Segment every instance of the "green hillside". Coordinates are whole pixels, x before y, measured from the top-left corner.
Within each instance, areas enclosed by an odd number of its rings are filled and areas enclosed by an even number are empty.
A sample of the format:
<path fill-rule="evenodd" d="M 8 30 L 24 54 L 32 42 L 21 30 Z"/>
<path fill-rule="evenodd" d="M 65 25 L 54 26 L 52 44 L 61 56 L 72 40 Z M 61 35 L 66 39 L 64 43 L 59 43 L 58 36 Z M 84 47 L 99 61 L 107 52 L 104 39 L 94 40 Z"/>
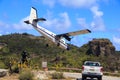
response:
<path fill-rule="evenodd" d="M 43 61 L 47 61 L 48 63 L 48 67 L 55 67 L 59 65 L 59 67 L 80 68 L 81 68 L 84 61 L 87 60 L 100 61 L 106 71 L 111 71 L 120 70 L 120 51 L 115 51 L 117 52 L 111 55 L 105 56 L 101 56 L 91 55 L 93 54 L 88 55 L 87 52 L 89 47 L 88 44 L 86 44 L 81 47 L 77 47 L 73 45 L 69 44 L 71 49 L 68 51 L 62 49 L 58 47 L 51 42 L 47 40 L 43 37 L 35 36 L 25 33 L 21 34 L 15 33 L 16 34 L 12 34 L 0 36 L 0 67 L 2 68 L 6 66 L 7 65 L 3 65 L 5 60 L 10 60 L 7 58 L 11 57 L 14 58 L 19 61 L 20 61 L 22 51 L 27 51 L 30 59 L 32 62 L 32 66 L 37 65 L 40 67 L 41 67 L 41 62 Z M 50 45 L 47 45 L 48 44 Z"/>

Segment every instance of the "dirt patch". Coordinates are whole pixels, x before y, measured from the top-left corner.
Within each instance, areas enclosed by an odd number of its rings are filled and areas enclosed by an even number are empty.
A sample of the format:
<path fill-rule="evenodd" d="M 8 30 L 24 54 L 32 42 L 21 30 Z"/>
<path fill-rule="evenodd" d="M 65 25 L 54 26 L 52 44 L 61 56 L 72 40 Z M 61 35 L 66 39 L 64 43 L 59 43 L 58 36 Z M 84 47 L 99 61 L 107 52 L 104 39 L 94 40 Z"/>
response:
<path fill-rule="evenodd" d="M 9 75 L 2 77 L 0 77 L 0 80 L 20 80 L 18 79 L 19 75 L 20 74 L 11 74 L 13 75 Z"/>

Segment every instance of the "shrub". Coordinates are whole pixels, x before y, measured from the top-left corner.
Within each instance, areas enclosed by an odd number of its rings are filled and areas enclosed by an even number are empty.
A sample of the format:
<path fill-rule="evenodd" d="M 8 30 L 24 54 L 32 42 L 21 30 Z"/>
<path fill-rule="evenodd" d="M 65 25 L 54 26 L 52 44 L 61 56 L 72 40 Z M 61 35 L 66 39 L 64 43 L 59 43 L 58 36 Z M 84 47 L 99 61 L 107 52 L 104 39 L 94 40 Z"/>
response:
<path fill-rule="evenodd" d="M 19 73 L 19 69 L 17 65 L 13 65 L 12 68 L 12 72 L 15 73 Z"/>
<path fill-rule="evenodd" d="M 6 67 L 4 63 L 0 61 L 0 69 L 5 69 Z"/>
<path fill-rule="evenodd" d="M 21 72 L 19 78 L 19 80 L 33 80 L 34 75 L 33 74 L 30 70 L 25 70 Z"/>
<path fill-rule="evenodd" d="M 56 73 L 51 74 L 52 79 L 64 79 L 63 73 L 59 73 L 55 72 Z"/>

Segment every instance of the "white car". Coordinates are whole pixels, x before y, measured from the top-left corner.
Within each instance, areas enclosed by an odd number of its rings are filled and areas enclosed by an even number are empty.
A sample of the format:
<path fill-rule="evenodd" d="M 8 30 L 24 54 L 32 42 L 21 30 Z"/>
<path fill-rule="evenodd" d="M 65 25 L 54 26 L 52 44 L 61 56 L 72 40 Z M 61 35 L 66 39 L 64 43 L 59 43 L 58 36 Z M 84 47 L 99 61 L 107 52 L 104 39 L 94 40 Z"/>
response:
<path fill-rule="evenodd" d="M 97 78 L 98 80 L 102 80 L 103 72 L 103 68 L 100 63 L 100 62 L 89 61 L 85 61 L 83 66 L 82 67 L 82 80 L 86 80 L 87 77 L 92 78 Z"/>

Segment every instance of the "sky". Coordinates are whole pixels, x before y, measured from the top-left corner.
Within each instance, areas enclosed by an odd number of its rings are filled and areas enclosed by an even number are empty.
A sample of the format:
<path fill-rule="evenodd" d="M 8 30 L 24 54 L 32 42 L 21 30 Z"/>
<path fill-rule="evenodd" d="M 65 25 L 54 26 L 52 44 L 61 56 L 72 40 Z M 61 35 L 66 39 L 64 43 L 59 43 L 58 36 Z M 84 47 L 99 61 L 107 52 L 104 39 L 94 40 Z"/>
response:
<path fill-rule="evenodd" d="M 69 43 L 73 44 L 80 47 L 81 46 L 84 44 L 88 43 L 90 41 L 95 38 L 106 38 L 110 40 L 113 44 L 115 46 L 116 50 L 120 51 L 120 0 L 0 0 L 0 36 L 3 35 L 14 33 L 27 33 L 32 34 L 37 36 L 41 36 L 40 35 L 37 31 L 33 29 L 33 27 L 24 23 L 23 21 L 28 19 L 30 12 L 31 7 L 35 7 L 37 9 L 38 15 L 39 17 L 43 17 L 47 19 L 47 21 L 43 22 L 39 22 L 39 25 L 41 25 L 45 28 L 57 34 L 59 34 L 69 32 L 86 29 L 90 29 L 92 32 L 93 33 L 75 36 L 73 38 Z"/>

